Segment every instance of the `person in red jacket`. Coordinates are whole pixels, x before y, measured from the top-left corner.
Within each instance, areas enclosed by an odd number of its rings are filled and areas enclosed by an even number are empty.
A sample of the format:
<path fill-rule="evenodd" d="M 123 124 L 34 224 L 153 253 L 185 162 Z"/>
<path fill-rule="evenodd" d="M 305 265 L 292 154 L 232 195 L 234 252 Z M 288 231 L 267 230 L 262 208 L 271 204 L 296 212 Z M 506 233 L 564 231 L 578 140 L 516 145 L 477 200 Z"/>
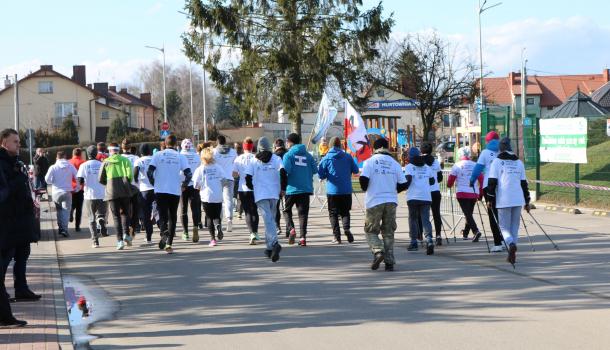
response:
<path fill-rule="evenodd" d="M 84 193 L 83 188 L 77 188 L 77 184 L 76 179 L 72 179 L 72 186 L 73 190 L 72 195 L 72 207 L 70 213 L 70 217 L 69 221 L 75 223 L 75 231 L 80 233 L 80 226 L 82 215 L 82 209 L 84 201 Z M 74 148 L 72 158 L 68 161 L 76 168 L 77 172 L 79 168 L 85 161 L 82 156 L 82 148 Z"/>
<path fill-rule="evenodd" d="M 473 216 L 474 208 L 482 193 L 483 174 L 480 174 L 474 187 L 470 186 L 469 181 L 476 163 L 470 160 L 470 150 L 467 146 L 458 150 L 458 156 L 460 160 L 452 167 L 447 184 L 449 188 L 456 186 L 456 197 L 466 219 L 466 224 L 462 233 L 464 240 L 468 240 L 468 235 L 471 230 L 474 234 L 474 239 L 478 240 L 481 235 Z"/>
<path fill-rule="evenodd" d="M 107 158 L 109 157 L 109 154 L 107 150 L 106 144 L 104 142 L 100 142 L 98 143 L 97 144 L 97 153 L 98 151 L 96 158 L 97 160 L 102 162 Z"/>

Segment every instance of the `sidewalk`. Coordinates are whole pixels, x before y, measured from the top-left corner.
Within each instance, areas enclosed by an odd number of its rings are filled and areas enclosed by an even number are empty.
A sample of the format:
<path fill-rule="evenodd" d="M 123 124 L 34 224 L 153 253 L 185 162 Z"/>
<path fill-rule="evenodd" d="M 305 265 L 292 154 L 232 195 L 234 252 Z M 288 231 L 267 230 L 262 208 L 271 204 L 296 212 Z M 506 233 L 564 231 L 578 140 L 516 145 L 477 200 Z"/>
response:
<path fill-rule="evenodd" d="M 41 222 L 42 234 L 41 241 L 37 244 L 31 244 L 32 250 L 28 263 L 27 277 L 29 286 L 35 292 L 42 295 L 42 299 L 37 302 L 12 303 L 11 307 L 15 316 L 28 322 L 26 328 L 0 329 L 0 350 L 25 349 L 72 349 L 71 339 L 57 255 L 56 243 L 54 238 L 55 234 L 55 223 L 51 218 L 53 213 L 50 209 L 48 202 L 42 202 Z M 9 294 L 13 295 L 12 263 L 8 270 L 5 282 Z"/>

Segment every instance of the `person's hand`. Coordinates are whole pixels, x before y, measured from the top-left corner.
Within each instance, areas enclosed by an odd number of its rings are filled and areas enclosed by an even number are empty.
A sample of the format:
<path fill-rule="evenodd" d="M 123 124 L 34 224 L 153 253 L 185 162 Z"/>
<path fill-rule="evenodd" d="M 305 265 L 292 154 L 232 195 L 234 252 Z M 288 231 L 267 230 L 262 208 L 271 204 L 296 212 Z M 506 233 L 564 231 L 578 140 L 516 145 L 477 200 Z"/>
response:
<path fill-rule="evenodd" d="M 525 209 L 527 213 L 530 213 L 531 208 L 529 204 L 530 203 L 524 205 L 524 209 Z"/>

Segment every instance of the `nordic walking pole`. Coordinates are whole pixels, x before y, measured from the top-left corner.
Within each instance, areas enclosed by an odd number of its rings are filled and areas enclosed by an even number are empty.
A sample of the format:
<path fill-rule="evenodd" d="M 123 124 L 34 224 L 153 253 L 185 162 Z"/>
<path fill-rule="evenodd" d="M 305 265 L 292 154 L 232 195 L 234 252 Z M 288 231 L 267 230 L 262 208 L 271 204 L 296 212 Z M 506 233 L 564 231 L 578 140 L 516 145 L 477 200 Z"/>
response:
<path fill-rule="evenodd" d="M 484 223 L 483 221 L 482 214 L 480 208 L 478 198 L 478 194 L 477 196 L 476 203 L 479 214 L 484 235 L 486 244 L 487 245 L 488 253 L 491 253 L 487 236 Z M 473 192 L 476 196 L 476 192 L 474 186 L 473 188 Z"/>
<path fill-rule="evenodd" d="M 444 232 L 447 244 L 449 245 L 449 241 L 450 242 L 446 231 L 445 226 L 443 222 L 444 221 L 441 221 L 441 225 L 443 232 Z"/>
<path fill-rule="evenodd" d="M 491 208 L 492 217 L 494 221 L 498 227 L 499 229 L 499 221 L 495 214 L 492 207 L 492 210 Z M 502 242 L 507 252 L 509 251 L 509 248 L 502 236 Z M 515 266 L 512 262 L 511 264 L 514 270 L 515 268 Z M 486 205 L 488 205 L 489 204 L 486 199 Z"/>
<path fill-rule="evenodd" d="M 521 217 L 521 219 L 529 241 L 531 246 L 532 251 L 536 252 L 534 247 L 529 233 L 527 228 L 526 224 L 522 215 L 520 215 Z"/>
<path fill-rule="evenodd" d="M 547 233 L 542 227 L 540 224 L 531 213 L 532 212 L 528 212 L 528 213 L 544 234 L 549 240 L 553 245 L 556 250 L 559 250 L 559 248 Z"/>

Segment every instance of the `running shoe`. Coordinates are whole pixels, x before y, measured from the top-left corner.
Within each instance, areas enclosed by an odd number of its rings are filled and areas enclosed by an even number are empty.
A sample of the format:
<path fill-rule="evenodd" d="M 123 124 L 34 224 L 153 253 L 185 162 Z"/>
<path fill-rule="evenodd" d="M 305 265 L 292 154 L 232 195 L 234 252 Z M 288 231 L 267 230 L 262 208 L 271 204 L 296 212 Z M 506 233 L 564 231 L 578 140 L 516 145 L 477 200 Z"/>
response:
<path fill-rule="evenodd" d="M 278 241 L 276 242 L 272 248 L 271 257 L 272 262 L 277 262 L 280 258 L 280 253 L 282 248 Z"/>
<path fill-rule="evenodd" d="M 306 239 L 305 238 L 301 238 L 299 241 L 298 245 L 302 247 L 306 247 L 307 246 L 306 241 Z"/>
<path fill-rule="evenodd" d="M 127 234 L 125 235 L 123 235 L 123 240 L 126 242 L 127 246 L 132 246 L 132 241 L 133 239 L 131 235 Z"/>
<path fill-rule="evenodd" d="M 354 243 L 354 238 L 353 234 L 349 231 L 345 231 L 345 234 L 347 238 L 349 244 L 350 243 Z"/>
<path fill-rule="evenodd" d="M 165 248 L 165 252 L 168 254 L 173 254 L 173 250 L 171 245 L 166 245 Z"/>
<path fill-rule="evenodd" d="M 385 271 L 394 271 L 394 264 L 390 264 L 386 263 L 385 266 Z"/>
<path fill-rule="evenodd" d="M 267 258 L 271 258 L 272 250 L 266 249 L 265 249 L 264 253 Z"/>
<path fill-rule="evenodd" d="M 115 249 L 119 250 L 123 250 L 125 246 L 124 242 L 122 240 L 117 242 L 117 248 Z"/>
<path fill-rule="evenodd" d="M 436 243 L 435 241 L 436 246 L 442 246 L 443 242 L 442 237 L 438 236 L 436 238 Z"/>
<path fill-rule="evenodd" d="M 468 236 L 468 232 L 467 232 L 463 230 L 461 231 L 462 235 L 462 239 L 465 240 L 470 240 L 470 238 Z"/>
<path fill-rule="evenodd" d="M 223 231 L 222 230 L 222 226 L 220 225 L 216 225 L 216 227 L 217 237 L 218 241 L 222 241 L 224 237 Z"/>
<path fill-rule="evenodd" d="M 434 243 L 432 239 L 431 238 L 427 240 L 427 244 L 426 253 L 428 255 L 433 255 L 434 253 Z"/>
<path fill-rule="evenodd" d="M 256 245 L 256 236 L 252 233 L 251 235 L 250 233 L 249 244 L 252 245 Z"/>
<path fill-rule="evenodd" d="M 228 232 L 232 232 L 233 224 L 232 220 L 230 219 L 229 218 L 227 225 L 227 230 Z"/>
<path fill-rule="evenodd" d="M 342 243 L 340 238 L 334 237 L 332 241 L 331 240 L 331 244 L 340 244 Z"/>
<path fill-rule="evenodd" d="M 188 232 L 184 231 L 182 234 L 182 240 L 185 241 L 189 241 L 189 236 Z"/>
<path fill-rule="evenodd" d="M 209 242 L 209 246 L 211 247 L 215 247 L 217 245 L 217 241 L 216 240 L 212 240 Z"/>
<path fill-rule="evenodd" d="M 296 233 L 295 228 L 291 228 L 289 232 L 288 241 L 288 243 L 289 245 L 293 245 L 295 243 L 296 237 Z"/>
<path fill-rule="evenodd" d="M 371 265 L 371 269 L 373 270 L 377 270 L 382 262 L 384 261 L 384 255 L 382 252 L 378 252 L 374 254 L 374 258 L 372 263 Z"/>
<path fill-rule="evenodd" d="M 479 242 L 479 238 L 480 239 L 482 235 L 480 231 L 478 232 L 476 232 L 472 240 L 473 243 L 475 243 Z"/>
<path fill-rule="evenodd" d="M 512 242 L 509 246 L 509 251 L 507 261 L 513 265 L 513 267 L 516 262 L 516 258 L 517 246 L 513 243 Z"/>
<path fill-rule="evenodd" d="M 503 252 L 503 246 L 501 245 L 496 245 L 498 246 L 494 246 L 491 248 L 491 252 L 496 253 L 501 252 L 499 253 Z"/>
<path fill-rule="evenodd" d="M 417 251 L 418 249 L 418 245 L 417 241 L 411 241 L 411 242 L 407 248 L 408 251 Z"/>
<path fill-rule="evenodd" d="M 257 232 L 252 233 L 254 234 L 255 238 L 255 240 L 259 241 L 261 240 Z"/>
<path fill-rule="evenodd" d="M 92 248 L 99 248 L 99 243 L 98 239 L 95 239 L 92 243 Z"/>

